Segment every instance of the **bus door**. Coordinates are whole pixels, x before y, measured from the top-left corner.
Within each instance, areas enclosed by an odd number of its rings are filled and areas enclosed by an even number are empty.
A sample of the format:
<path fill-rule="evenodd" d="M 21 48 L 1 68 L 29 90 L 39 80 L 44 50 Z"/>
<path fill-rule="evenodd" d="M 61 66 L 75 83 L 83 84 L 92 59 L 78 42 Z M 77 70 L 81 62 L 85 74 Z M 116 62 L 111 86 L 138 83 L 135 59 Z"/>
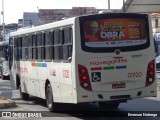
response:
<path fill-rule="evenodd" d="M 38 79 L 38 70 L 41 66 L 41 63 L 38 63 L 37 60 L 37 44 L 36 35 L 34 34 L 29 34 L 28 49 L 28 59 L 33 61 L 30 62 L 29 60 L 26 65 L 26 66 L 28 69 L 28 74 L 27 78 L 29 79 L 29 85 L 30 89 L 28 90 L 32 91 L 29 93 L 33 93 L 31 94 L 39 97 L 40 97 L 40 86 L 39 88 L 40 84 L 40 81 Z"/>

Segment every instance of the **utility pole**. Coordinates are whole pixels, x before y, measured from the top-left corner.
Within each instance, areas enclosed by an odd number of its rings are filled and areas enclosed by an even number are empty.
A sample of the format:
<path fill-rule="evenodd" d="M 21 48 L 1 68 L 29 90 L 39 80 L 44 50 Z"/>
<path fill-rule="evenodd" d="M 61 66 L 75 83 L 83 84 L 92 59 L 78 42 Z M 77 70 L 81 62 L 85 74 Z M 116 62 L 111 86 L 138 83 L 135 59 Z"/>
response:
<path fill-rule="evenodd" d="M 4 20 L 4 1 L 2 0 L 2 12 L 1 13 L 3 17 L 3 24 L 2 22 L 3 26 L 3 42 L 5 39 L 5 28 L 4 30 L 5 25 Z"/>
<path fill-rule="evenodd" d="M 108 10 L 110 10 L 110 0 L 108 0 Z"/>
<path fill-rule="evenodd" d="M 125 12 L 125 0 L 123 0 L 123 12 Z"/>

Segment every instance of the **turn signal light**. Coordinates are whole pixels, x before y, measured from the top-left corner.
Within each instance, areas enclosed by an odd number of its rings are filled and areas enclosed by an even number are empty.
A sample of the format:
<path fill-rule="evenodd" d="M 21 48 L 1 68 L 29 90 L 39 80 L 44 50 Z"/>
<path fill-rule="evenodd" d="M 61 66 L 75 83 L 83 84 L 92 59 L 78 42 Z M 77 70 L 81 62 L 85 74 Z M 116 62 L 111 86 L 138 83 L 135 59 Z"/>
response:
<path fill-rule="evenodd" d="M 88 72 L 86 67 L 82 66 L 83 65 L 78 64 L 78 70 L 79 80 L 81 87 L 87 90 L 92 91 L 91 83 L 90 80 Z"/>
<path fill-rule="evenodd" d="M 155 61 L 153 60 L 149 62 L 147 70 L 146 83 L 146 87 L 149 86 L 154 82 L 155 78 Z"/>

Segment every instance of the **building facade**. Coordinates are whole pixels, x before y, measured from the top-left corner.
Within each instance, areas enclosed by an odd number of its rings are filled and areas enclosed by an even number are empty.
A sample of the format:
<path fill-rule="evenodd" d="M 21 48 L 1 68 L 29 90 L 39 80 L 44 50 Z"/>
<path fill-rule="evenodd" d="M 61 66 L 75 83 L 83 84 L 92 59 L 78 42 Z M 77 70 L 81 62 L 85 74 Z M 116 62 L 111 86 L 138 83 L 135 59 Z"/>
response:
<path fill-rule="evenodd" d="M 123 12 L 132 13 L 147 13 L 151 15 L 152 24 L 153 32 L 156 33 L 160 33 L 160 0 L 126 0 L 126 1 L 123 6 L 122 9 Z"/>
<path fill-rule="evenodd" d="M 38 15 L 40 14 L 33 12 L 34 13 L 30 12 L 24 12 L 23 15 L 23 27 L 34 26 L 40 25 L 39 24 L 39 16 Z"/>
<path fill-rule="evenodd" d="M 9 24 L 4 26 L 4 37 L 5 36 L 9 33 L 11 32 L 9 31 L 13 31 L 17 30 L 18 26 L 18 24 L 14 24 L 16 23 L 12 24 Z M 3 26 L 1 24 L 0 27 L 0 41 L 3 41 Z"/>
<path fill-rule="evenodd" d="M 72 9 L 39 9 L 39 18 L 40 24 L 44 24 L 52 22 L 59 20 L 60 20 L 71 17 L 84 15 L 91 14 L 99 13 L 97 12 L 103 10 L 101 9 L 97 9 L 94 7 L 72 7 Z"/>
<path fill-rule="evenodd" d="M 152 24 L 153 32 L 156 33 L 160 33 L 160 13 L 154 13 L 150 14 L 151 16 Z"/>
<path fill-rule="evenodd" d="M 121 10 L 119 9 L 114 9 L 110 10 L 106 9 L 97 9 L 94 7 L 72 7 L 72 9 L 39 9 L 38 13 L 32 13 L 24 12 L 23 17 L 23 27 L 31 26 L 35 26 L 43 24 L 49 23 L 60 20 L 71 17 L 85 15 L 90 14 L 94 14 L 99 12 L 100 11 L 106 11 L 110 12 L 110 11 L 114 12 L 118 12 Z"/>

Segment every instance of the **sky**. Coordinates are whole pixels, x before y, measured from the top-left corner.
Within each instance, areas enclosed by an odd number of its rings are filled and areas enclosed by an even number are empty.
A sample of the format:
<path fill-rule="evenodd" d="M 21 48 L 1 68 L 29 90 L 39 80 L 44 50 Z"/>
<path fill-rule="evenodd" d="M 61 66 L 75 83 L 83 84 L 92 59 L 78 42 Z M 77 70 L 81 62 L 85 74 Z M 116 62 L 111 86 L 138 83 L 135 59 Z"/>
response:
<path fill-rule="evenodd" d="M 23 15 L 23 12 L 38 12 L 38 9 L 70 9 L 73 7 L 95 7 L 98 9 L 107 9 L 108 7 L 108 0 L 3 0 L 4 2 L 4 23 L 7 24 L 14 23 L 18 23 L 18 19 L 22 19 Z M 110 8 L 113 9 L 119 9 L 122 7 L 123 1 L 124 0 L 110 0 Z M 0 16 L 0 23 L 1 25 L 3 23 L 3 19 L 1 14 Z M 0 0 L 0 11 L 2 11 L 2 0 Z"/>

